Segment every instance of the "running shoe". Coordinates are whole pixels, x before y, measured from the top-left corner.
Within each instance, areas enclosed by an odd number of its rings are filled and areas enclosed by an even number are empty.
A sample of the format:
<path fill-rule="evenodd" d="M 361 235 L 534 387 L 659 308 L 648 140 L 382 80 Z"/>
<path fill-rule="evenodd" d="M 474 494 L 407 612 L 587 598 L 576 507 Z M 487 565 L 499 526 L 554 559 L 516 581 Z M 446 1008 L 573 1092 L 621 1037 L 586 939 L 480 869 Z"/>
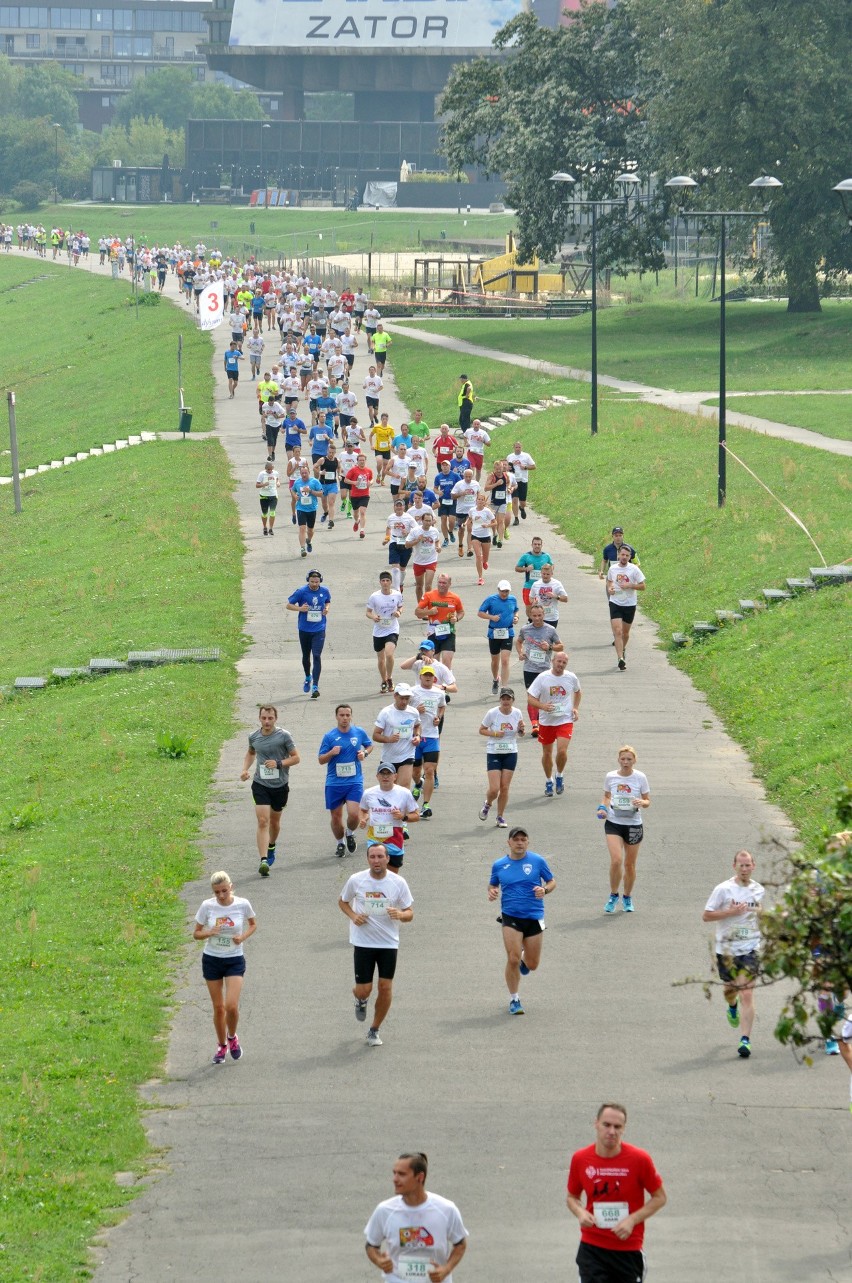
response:
<path fill-rule="evenodd" d="M 307 552 L 306 548 L 302 548 L 301 551 L 301 555 L 303 558 L 307 557 Z"/>
<path fill-rule="evenodd" d="M 346 834 L 346 844 L 349 853 L 354 853 L 357 847 L 357 842 L 355 836 L 352 834 Z"/>
<path fill-rule="evenodd" d="M 545 796 L 550 798 L 554 797 L 554 784 L 552 780 L 547 780 L 545 786 Z"/>
<path fill-rule="evenodd" d="M 484 579 L 480 577 L 477 581 L 478 586 L 483 586 L 484 583 Z"/>
<path fill-rule="evenodd" d="M 605 905 L 604 912 L 607 914 L 613 914 L 617 907 L 620 896 L 616 893 L 611 893 Z"/>
<path fill-rule="evenodd" d="M 328 518 L 328 514 L 324 512 L 321 516 L 321 524 L 326 522 Z"/>
<path fill-rule="evenodd" d="M 473 558 L 474 556 L 472 549 L 469 549 L 466 555 L 468 559 L 469 558 Z"/>
<path fill-rule="evenodd" d="M 498 549 L 502 548 L 502 541 L 496 540 L 495 538 L 494 543 L 494 547 L 498 548 Z"/>
<path fill-rule="evenodd" d="M 438 789 L 440 787 L 440 783 L 437 771 L 434 777 L 434 789 Z M 449 697 L 447 697 L 447 703 L 450 703 Z"/>
<path fill-rule="evenodd" d="M 311 680 L 310 676 L 305 676 L 303 684 L 303 693 L 309 693 L 311 689 Z"/>
<path fill-rule="evenodd" d="M 738 1002 L 733 1005 L 728 1005 L 726 1012 L 727 1019 L 729 1024 L 732 1028 L 738 1028 L 740 1024 L 740 1018 L 738 1006 Z"/>
<path fill-rule="evenodd" d="M 368 1003 L 366 999 L 355 999 L 355 1016 L 357 1021 L 361 1022 L 365 1021 L 367 1012 Z"/>
<path fill-rule="evenodd" d="M 458 553 L 459 558 L 464 558 L 464 553 L 463 548 L 460 544 L 459 548 Z"/>
<path fill-rule="evenodd" d="M 312 553 L 312 544 L 310 541 L 306 541 L 306 549 L 308 553 Z"/>
<path fill-rule="evenodd" d="M 522 959 L 519 964 L 519 970 L 521 975 L 526 976 L 530 974 L 530 970 L 526 963 Z"/>
<path fill-rule="evenodd" d="M 451 544 L 455 544 L 456 542 L 455 534 L 451 533 L 449 537 L 449 540 Z"/>
<path fill-rule="evenodd" d="M 496 695 L 499 693 L 500 685 L 499 681 L 495 680 L 492 683 L 492 687 L 491 691 L 492 695 Z"/>
<path fill-rule="evenodd" d="M 516 1015 L 524 1015 L 524 1009 L 519 998 L 510 1000 L 508 1008 L 509 1014 Z"/>
<path fill-rule="evenodd" d="M 520 522 L 519 518 L 515 517 L 513 522 L 513 526 L 519 526 Z"/>
<path fill-rule="evenodd" d="M 359 538 L 361 539 L 365 539 L 366 535 L 365 536 L 365 531 L 361 530 L 360 533 Z"/>
<path fill-rule="evenodd" d="M 523 509 L 520 509 L 520 515 L 523 520 L 527 520 L 527 514 L 525 508 L 521 508 Z"/>
<path fill-rule="evenodd" d="M 564 792 L 564 779 L 561 775 L 557 775 L 555 779 L 555 791 L 557 795 L 562 795 Z"/>
<path fill-rule="evenodd" d="M 294 525 L 298 524 L 297 523 L 297 519 L 294 513 L 291 517 L 291 523 Z"/>
<path fill-rule="evenodd" d="M 445 548 L 449 546 L 449 538 L 445 538 L 442 544 L 442 548 Z"/>
<path fill-rule="evenodd" d="M 622 905 L 624 913 L 630 913 L 634 912 L 634 907 L 631 896 L 625 894 L 622 898 Z"/>
<path fill-rule="evenodd" d="M 212 1059 L 212 1064 L 223 1064 L 227 1055 L 227 1045 L 219 1045 Z"/>
<path fill-rule="evenodd" d="M 834 1038 L 825 1039 L 825 1054 L 831 1056 L 839 1055 L 840 1051 L 838 1043 Z"/>
<path fill-rule="evenodd" d="M 415 783 L 412 786 L 411 792 L 415 800 L 419 800 L 421 793 L 421 787 Z"/>
<path fill-rule="evenodd" d="M 328 529 L 333 529 L 335 524 L 333 520 L 328 521 Z"/>
<path fill-rule="evenodd" d="M 490 809 L 490 805 L 487 801 L 482 807 L 479 812 L 479 817 L 483 822 L 487 819 Z"/>
<path fill-rule="evenodd" d="M 263 531 L 263 537 L 267 537 L 269 533 L 269 531 L 264 526 Z"/>
<path fill-rule="evenodd" d="M 243 1054 L 243 1051 L 239 1042 L 238 1036 L 236 1034 L 228 1038 L 228 1047 L 232 1059 L 237 1060 L 241 1058 Z"/>
<path fill-rule="evenodd" d="M 268 532 L 269 537 L 273 537 L 274 535 L 274 529 L 270 528 L 269 527 Z"/>
<path fill-rule="evenodd" d="M 336 846 L 336 858 L 344 858 L 346 853 L 346 849 L 344 841 L 339 841 Z"/>
<path fill-rule="evenodd" d="M 498 815 L 496 821 L 496 827 L 503 829 L 508 828 L 507 822 L 503 816 Z"/>
<path fill-rule="evenodd" d="M 743 1059 L 750 1057 L 751 1053 L 751 1046 L 749 1038 L 743 1036 L 740 1040 L 737 1050 L 738 1055 Z"/>
<path fill-rule="evenodd" d="M 371 1028 L 366 1037 L 366 1042 L 368 1046 L 373 1047 L 383 1046 L 383 1044 L 377 1029 Z"/>
<path fill-rule="evenodd" d="M 261 877 L 268 877 L 270 874 L 270 870 L 268 862 L 265 858 L 261 859 L 258 871 Z"/>
<path fill-rule="evenodd" d="M 626 670 L 626 662 L 623 657 L 618 660 L 618 670 L 622 671 Z"/>
<path fill-rule="evenodd" d="M 433 813 L 431 807 L 426 804 L 422 809 L 420 813 L 420 818 L 423 820 L 431 819 L 433 817 Z"/>
<path fill-rule="evenodd" d="M 356 520 L 353 524 L 353 532 L 357 533 L 358 531 L 358 523 Z"/>
<path fill-rule="evenodd" d="M 319 698 L 320 694 L 319 688 L 317 686 L 313 686 L 311 693 L 311 698 L 315 699 Z"/>
<path fill-rule="evenodd" d="M 487 571 L 489 568 L 489 564 L 487 561 L 483 561 L 483 569 Z"/>
<path fill-rule="evenodd" d="M 267 865 L 271 868 L 276 859 L 276 849 L 274 845 L 268 848 L 266 858 Z"/>
<path fill-rule="evenodd" d="M 510 535 L 508 531 L 508 529 L 504 534 L 503 542 L 506 542 L 510 541 Z"/>

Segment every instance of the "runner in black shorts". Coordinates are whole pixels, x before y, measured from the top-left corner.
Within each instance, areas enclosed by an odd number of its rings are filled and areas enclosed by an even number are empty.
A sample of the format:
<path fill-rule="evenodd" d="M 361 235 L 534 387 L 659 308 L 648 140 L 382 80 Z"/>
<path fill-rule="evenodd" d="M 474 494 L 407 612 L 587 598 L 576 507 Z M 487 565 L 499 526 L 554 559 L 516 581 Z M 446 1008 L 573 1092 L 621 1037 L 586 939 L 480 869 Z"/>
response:
<path fill-rule="evenodd" d="M 510 994 L 509 1015 L 524 1015 L 519 993 L 520 978 L 536 970 L 540 962 L 544 927 L 544 897 L 555 889 L 555 881 L 546 860 L 541 855 L 528 850 L 529 838 L 525 828 L 517 826 L 508 831 L 508 853 L 493 862 L 488 888 L 488 901 L 501 900 L 501 915 L 498 919 L 502 927 L 503 942 L 506 954 L 505 981 Z"/>
<path fill-rule="evenodd" d="M 260 859 L 259 873 L 264 877 L 269 875 L 271 865 L 275 862 L 277 837 L 280 829 L 281 814 L 287 803 L 289 792 L 289 769 L 300 762 L 299 754 L 288 731 L 276 725 L 278 713 L 273 705 L 264 705 L 259 709 L 260 728 L 249 735 L 248 746 L 240 779 L 249 780 L 252 764 L 255 768 L 252 783 L 252 793 L 256 808 L 257 826 L 257 846 Z"/>

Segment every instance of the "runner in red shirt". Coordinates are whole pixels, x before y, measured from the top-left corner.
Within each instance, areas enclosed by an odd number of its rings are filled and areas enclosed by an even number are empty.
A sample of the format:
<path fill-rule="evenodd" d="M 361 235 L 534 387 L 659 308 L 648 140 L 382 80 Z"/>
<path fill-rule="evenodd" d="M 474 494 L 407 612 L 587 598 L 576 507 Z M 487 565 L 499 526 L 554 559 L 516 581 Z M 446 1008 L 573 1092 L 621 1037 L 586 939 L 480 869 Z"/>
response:
<path fill-rule="evenodd" d="M 370 499 L 370 486 L 374 475 L 372 470 L 366 467 L 366 458 L 365 454 L 359 454 L 356 466 L 348 471 L 345 475 L 350 487 L 349 491 L 354 518 L 353 531 L 359 534 L 360 539 L 365 539 L 366 510 Z"/>
<path fill-rule="evenodd" d="M 439 470 L 444 460 L 452 461 L 457 443 L 456 438 L 451 435 L 449 425 L 445 423 L 441 426 L 439 435 L 431 447 Z"/>
<path fill-rule="evenodd" d="M 581 1283 L 641 1283 L 646 1271 L 643 1254 L 644 1222 L 662 1208 L 667 1200 L 662 1180 L 648 1152 L 622 1142 L 627 1114 L 622 1104 L 604 1103 L 598 1110 L 595 1122 L 596 1142 L 575 1152 L 571 1160 L 567 1184 L 567 1206 L 580 1223 L 581 1239 L 576 1259 Z"/>

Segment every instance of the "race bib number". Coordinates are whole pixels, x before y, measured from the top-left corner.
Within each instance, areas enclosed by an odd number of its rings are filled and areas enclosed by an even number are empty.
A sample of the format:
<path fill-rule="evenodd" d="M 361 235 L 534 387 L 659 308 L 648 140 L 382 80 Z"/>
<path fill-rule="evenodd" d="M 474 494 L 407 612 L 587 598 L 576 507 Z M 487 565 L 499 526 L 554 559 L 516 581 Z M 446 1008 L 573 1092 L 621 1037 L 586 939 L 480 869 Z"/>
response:
<path fill-rule="evenodd" d="M 499 739 L 491 746 L 492 750 L 497 753 L 509 753 L 517 751 L 517 741 L 514 738 L 510 739 Z"/>
<path fill-rule="evenodd" d="M 752 934 L 751 928 L 747 926 L 738 926 L 730 929 L 728 933 L 728 938 L 732 940 L 747 940 Z"/>
<path fill-rule="evenodd" d="M 532 645 L 528 649 L 528 658 L 531 663 L 543 665 L 547 663 L 546 652 L 538 646 Z"/>
<path fill-rule="evenodd" d="M 563 700 L 554 702 L 553 710 L 553 714 L 563 719 L 563 721 L 573 721 L 573 708 L 567 701 Z"/>
<path fill-rule="evenodd" d="M 332 472 L 323 472 L 323 478 L 326 483 L 333 483 L 336 478 L 336 474 L 333 470 Z"/>
<path fill-rule="evenodd" d="M 379 616 L 378 625 L 383 628 L 392 627 L 396 622 L 393 616 L 383 616 Z"/>
<path fill-rule="evenodd" d="M 386 915 L 389 902 L 387 896 L 367 894 L 364 901 L 364 912 L 368 915 Z"/>
<path fill-rule="evenodd" d="M 323 617 L 321 610 L 312 609 L 307 611 L 306 617 L 308 622 L 313 623 L 320 623 Z"/>
<path fill-rule="evenodd" d="M 434 719 L 438 709 L 438 700 L 435 698 L 424 698 L 423 702 L 423 706 L 428 716 Z"/>
<path fill-rule="evenodd" d="M 509 629 L 504 627 L 502 628 L 494 628 L 492 632 L 493 638 L 499 640 L 508 639 L 509 635 Z"/>
<path fill-rule="evenodd" d="M 626 812 L 627 811 L 633 812 L 637 809 L 633 800 L 632 796 L 623 794 L 614 794 L 612 798 L 612 804 L 614 810 Z"/>
<path fill-rule="evenodd" d="M 374 822 L 371 827 L 375 837 L 381 839 L 386 839 L 393 836 L 394 827 L 392 823 L 382 822 Z"/>
<path fill-rule="evenodd" d="M 335 768 L 337 778 L 351 778 L 356 776 L 357 772 L 357 764 L 353 762 L 342 763 L 338 762 Z"/>
<path fill-rule="evenodd" d="M 612 1229 L 629 1215 L 628 1204 L 619 1202 L 608 1203 L 596 1202 L 594 1206 L 594 1216 L 596 1226 L 601 1229 Z"/>
<path fill-rule="evenodd" d="M 434 630 L 435 636 L 442 637 L 450 635 L 452 630 L 450 622 L 442 622 L 435 625 Z"/>
<path fill-rule="evenodd" d="M 400 1256 L 394 1272 L 402 1280 L 428 1280 L 429 1276 L 430 1262 L 426 1257 Z"/>
<path fill-rule="evenodd" d="M 506 493 L 505 489 L 500 491 L 494 491 L 492 497 L 493 501 L 499 503 L 503 503 L 506 499 Z"/>
<path fill-rule="evenodd" d="M 537 582 L 541 577 L 541 570 L 536 568 L 528 568 L 528 579 L 533 582 Z"/>
<path fill-rule="evenodd" d="M 263 780 L 278 780 L 280 777 L 279 768 L 277 767 L 270 768 L 261 763 L 259 766 L 259 777 Z"/>
<path fill-rule="evenodd" d="M 407 723 L 398 727 L 398 735 L 400 740 L 406 740 L 411 738 L 413 733 L 413 723 Z"/>
<path fill-rule="evenodd" d="M 209 942 L 213 949 L 224 952 L 230 952 L 234 947 L 233 936 L 236 932 L 235 928 L 230 929 L 230 935 L 227 928 L 222 928 L 218 935 L 210 938 Z"/>

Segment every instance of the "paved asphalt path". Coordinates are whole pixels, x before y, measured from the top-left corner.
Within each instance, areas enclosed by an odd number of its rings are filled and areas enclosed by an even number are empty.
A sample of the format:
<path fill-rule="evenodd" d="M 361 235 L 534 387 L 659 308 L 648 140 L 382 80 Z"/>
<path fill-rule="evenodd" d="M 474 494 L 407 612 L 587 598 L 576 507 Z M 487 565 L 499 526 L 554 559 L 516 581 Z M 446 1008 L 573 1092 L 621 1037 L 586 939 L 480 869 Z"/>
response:
<path fill-rule="evenodd" d="M 190 918 L 209 891 L 206 877 L 186 887 L 188 950 L 179 974 L 165 1076 L 143 1089 L 156 1171 L 125 1221 L 103 1237 L 97 1283 L 154 1283 L 225 1278 L 357 1283 L 378 1277 L 364 1255 L 362 1229 L 376 1202 L 391 1195 L 391 1162 L 404 1148 L 424 1149 L 430 1157 L 429 1187 L 458 1202 L 471 1235 L 459 1283 L 572 1280 L 578 1227 L 563 1205 L 569 1153 L 592 1140 L 592 1117 L 602 1099 L 623 1100 L 630 1112 L 627 1139 L 652 1151 L 669 1191 L 669 1205 L 647 1228 L 652 1283 L 848 1279 L 849 1114 L 847 1073 L 839 1061 L 821 1056 L 807 1069 L 771 1039 L 781 994 L 760 993 L 752 1060 L 738 1060 L 720 994 L 676 982 L 708 972 L 710 931 L 699 919 L 712 885 L 729 875 L 733 853 L 744 844 L 758 856 L 757 876 L 769 879 L 775 843 L 790 838 L 784 817 L 766 801 L 748 762 L 683 675 L 668 665 L 651 624 L 640 616 L 631 641 L 627 673 L 616 671 L 603 589 L 586 558 L 534 514 L 493 557 L 485 592 L 495 587 L 540 532 L 570 595 L 560 630 L 585 691 L 562 799 L 546 800 L 535 742 L 524 745 L 507 817 L 525 824 L 556 872 L 541 971 L 521 983 L 526 1016 L 508 1016 L 501 937 L 485 891 L 491 862 L 506 849 L 501 832 L 478 820 L 485 776 L 479 718 L 493 703 L 473 562 L 445 556 L 467 610 L 456 667 L 460 690 L 449 709 L 433 821 L 415 826 L 404 868 L 416 901 L 414 922 L 404 927 L 394 1002 L 379 1049 L 368 1049 L 353 1013 L 348 925 L 335 904 L 345 877 L 365 864 L 362 840 L 354 858 L 337 861 L 323 806 L 323 777 L 315 752 L 340 698 L 353 701 L 356 722 L 369 729 L 382 705 L 364 604 L 386 559 L 378 544 L 389 505 L 381 491 L 370 504 L 367 540 L 359 543 L 346 521 L 317 534 L 313 557 L 300 560 L 285 501 L 274 540 L 262 538 L 254 480 L 264 460 L 251 384 L 229 401 L 220 365 L 226 334 L 215 333 L 216 424 L 232 463 L 245 544 L 244 594 L 249 645 L 241 662 L 234 737 L 223 746 L 203 833 L 206 872 L 225 867 L 258 914 L 242 1001 L 243 1060 L 213 1068 L 214 1037 Z M 605 775 L 625 739 L 634 744 L 653 791 L 632 916 L 604 917 L 608 856 L 595 810 Z M 275 701 L 300 750 L 272 877 L 258 878 L 251 793 L 237 782 L 247 734 L 266 700 Z M 333 599 L 319 701 L 302 696 L 295 621 L 282 604 L 312 564 L 321 567 Z M 420 634 L 409 595 L 399 654 L 412 654 Z M 396 425 L 404 412 L 390 387 L 383 402 Z M 654 549 L 647 548 L 642 563 L 653 588 Z"/>

